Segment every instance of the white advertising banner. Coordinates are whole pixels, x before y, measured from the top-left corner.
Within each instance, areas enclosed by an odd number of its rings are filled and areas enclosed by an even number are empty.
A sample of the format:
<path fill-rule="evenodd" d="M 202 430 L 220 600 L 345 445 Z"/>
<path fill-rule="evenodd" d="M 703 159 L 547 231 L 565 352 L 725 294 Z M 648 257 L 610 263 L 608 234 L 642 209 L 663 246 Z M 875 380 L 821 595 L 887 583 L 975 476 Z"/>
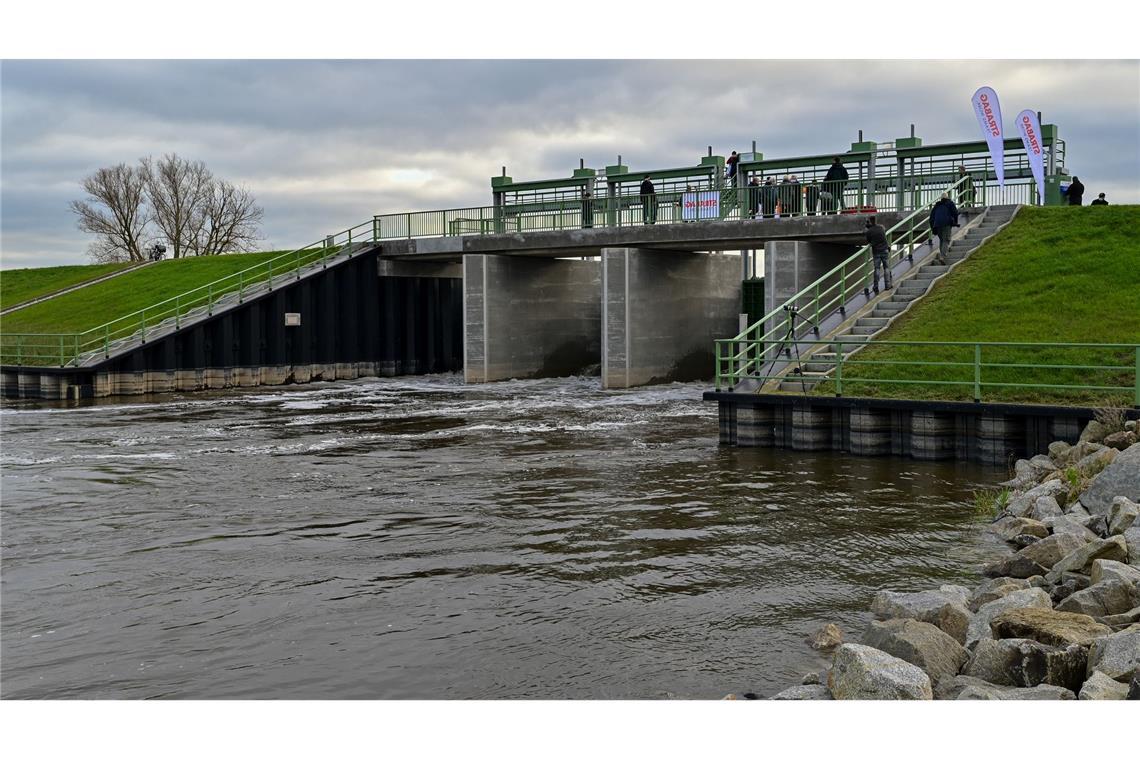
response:
<path fill-rule="evenodd" d="M 978 121 L 987 142 L 994 167 L 999 187 L 1004 187 L 1004 140 L 1000 107 L 996 92 L 991 87 L 981 87 L 973 94 L 972 101 Z"/>
<path fill-rule="evenodd" d="M 703 219 L 720 219 L 720 193 L 716 191 L 706 191 L 704 192 L 685 192 L 682 197 L 682 220 L 689 221 Z"/>
<path fill-rule="evenodd" d="M 1032 172 L 1037 185 L 1039 199 L 1039 203 L 1044 204 L 1044 150 L 1041 135 L 1041 130 L 1038 118 L 1034 111 L 1027 109 L 1018 114 L 1017 121 L 1018 128 L 1027 154 Z"/>

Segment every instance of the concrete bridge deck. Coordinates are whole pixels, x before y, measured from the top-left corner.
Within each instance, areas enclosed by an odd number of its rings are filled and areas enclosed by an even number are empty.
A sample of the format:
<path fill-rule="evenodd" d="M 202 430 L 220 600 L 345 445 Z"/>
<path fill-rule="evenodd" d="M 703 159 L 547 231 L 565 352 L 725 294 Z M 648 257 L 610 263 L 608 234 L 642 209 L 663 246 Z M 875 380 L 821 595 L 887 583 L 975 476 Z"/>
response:
<path fill-rule="evenodd" d="M 839 214 L 773 219 L 706 221 L 555 231 L 530 231 L 513 233 L 385 240 L 381 244 L 382 258 L 422 261 L 459 261 L 464 254 L 489 254 L 546 258 L 599 257 L 603 248 L 631 248 L 684 251 L 752 250 L 762 248 L 766 242 L 793 240 L 809 243 L 828 243 L 850 245 L 864 245 L 864 214 Z M 881 224 L 888 229 L 906 217 L 908 212 L 887 211 L 874 214 Z"/>

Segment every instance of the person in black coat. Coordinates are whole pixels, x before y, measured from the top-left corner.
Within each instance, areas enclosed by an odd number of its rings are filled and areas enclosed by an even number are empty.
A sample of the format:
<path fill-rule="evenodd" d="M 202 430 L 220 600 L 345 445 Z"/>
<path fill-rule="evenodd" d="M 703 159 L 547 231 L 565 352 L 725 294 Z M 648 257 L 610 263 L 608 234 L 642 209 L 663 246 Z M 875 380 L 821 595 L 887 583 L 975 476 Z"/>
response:
<path fill-rule="evenodd" d="M 933 233 L 939 237 L 939 253 L 936 259 L 936 264 L 944 267 L 947 263 L 946 257 L 949 251 L 952 228 L 959 225 L 958 219 L 959 215 L 957 208 L 950 199 L 948 193 L 943 193 L 939 201 L 933 206 L 930 218 L 930 226 Z"/>
<path fill-rule="evenodd" d="M 748 195 L 749 217 L 754 219 L 758 216 L 761 200 L 761 189 L 758 177 L 753 176 L 750 181 L 747 188 Z"/>
<path fill-rule="evenodd" d="M 872 216 L 865 221 L 865 239 L 871 248 L 873 257 L 873 288 L 875 293 L 879 292 L 878 282 L 880 270 L 882 270 L 885 289 L 891 289 L 893 285 L 892 273 L 889 264 L 890 247 L 883 227 L 876 223 L 876 218 Z"/>
<path fill-rule="evenodd" d="M 761 192 L 761 198 L 762 210 L 764 218 L 773 218 L 779 197 L 779 192 L 774 178 L 769 178 L 762 187 Z"/>
<path fill-rule="evenodd" d="M 1082 205 L 1083 195 L 1085 188 L 1076 176 L 1073 176 L 1072 182 L 1068 190 L 1068 194 L 1069 205 L 1074 206 L 1078 206 Z"/>
<path fill-rule="evenodd" d="M 1100 193 L 1096 199 L 1092 201 L 1090 205 L 1109 205 L 1105 197 L 1105 193 Z"/>
<path fill-rule="evenodd" d="M 848 172 L 841 162 L 840 158 L 836 156 L 826 175 L 824 183 L 823 191 L 832 197 L 824 199 L 824 211 L 835 213 L 839 209 L 843 208 L 842 195 L 849 177 Z"/>
<path fill-rule="evenodd" d="M 655 195 L 655 189 L 651 180 L 650 176 L 647 175 L 641 184 L 640 188 L 640 192 L 643 210 L 643 223 L 649 225 L 655 223 L 657 214 L 657 205 Z"/>

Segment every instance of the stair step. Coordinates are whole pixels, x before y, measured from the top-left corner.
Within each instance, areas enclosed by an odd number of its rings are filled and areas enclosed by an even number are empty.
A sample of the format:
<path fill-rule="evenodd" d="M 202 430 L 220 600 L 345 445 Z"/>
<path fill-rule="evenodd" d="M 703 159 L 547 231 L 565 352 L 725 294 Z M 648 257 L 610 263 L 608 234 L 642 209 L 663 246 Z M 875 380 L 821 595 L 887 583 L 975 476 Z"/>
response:
<path fill-rule="evenodd" d="M 888 318 L 882 317 L 864 316 L 856 320 L 855 326 L 869 327 L 873 326 L 880 327 L 884 325 L 888 322 Z"/>
<path fill-rule="evenodd" d="M 913 294 L 903 294 L 897 293 L 889 298 L 889 302 L 906 304 L 914 300 L 917 296 Z"/>
<path fill-rule="evenodd" d="M 889 318 L 899 313 L 905 309 L 905 304 L 891 301 L 883 301 L 876 305 L 869 316 L 876 317 Z"/>
<path fill-rule="evenodd" d="M 882 329 L 882 325 L 876 326 L 860 326 L 856 325 L 851 330 L 851 335 L 863 335 L 868 336 L 873 334 Z"/>

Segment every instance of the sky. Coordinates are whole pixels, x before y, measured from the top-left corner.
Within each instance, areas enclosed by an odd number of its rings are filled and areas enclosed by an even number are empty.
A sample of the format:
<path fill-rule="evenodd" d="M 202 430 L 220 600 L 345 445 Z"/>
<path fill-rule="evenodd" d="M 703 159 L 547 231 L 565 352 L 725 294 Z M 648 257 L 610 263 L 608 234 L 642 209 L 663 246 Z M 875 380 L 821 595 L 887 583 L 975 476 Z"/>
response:
<path fill-rule="evenodd" d="M 219 176 L 249 188 L 265 211 L 262 249 L 299 247 L 383 213 L 491 204 L 489 180 L 503 165 L 516 180 L 569 176 L 580 159 L 599 169 L 621 157 L 632 169 L 696 164 L 709 145 L 719 154 L 750 149 L 753 139 L 767 157 L 842 152 L 863 132 L 866 138 L 884 142 L 908 134 L 911 122 L 926 144 L 982 139 L 969 100 L 976 87 L 990 84 L 1000 95 L 1007 133 L 1014 135 L 1012 117 L 1024 107 L 1043 112 L 1043 122 L 1059 124 L 1069 168 L 1082 179 L 1089 199 L 1104 191 L 1112 203 L 1140 203 L 1140 62 L 1104 60 L 885 61 L 601 60 L 5 60 L 0 66 L 0 268 L 88 263 L 89 236 L 79 231 L 67 203 L 83 198 L 81 179 L 98 168 L 172 152 L 204 163 Z"/>

